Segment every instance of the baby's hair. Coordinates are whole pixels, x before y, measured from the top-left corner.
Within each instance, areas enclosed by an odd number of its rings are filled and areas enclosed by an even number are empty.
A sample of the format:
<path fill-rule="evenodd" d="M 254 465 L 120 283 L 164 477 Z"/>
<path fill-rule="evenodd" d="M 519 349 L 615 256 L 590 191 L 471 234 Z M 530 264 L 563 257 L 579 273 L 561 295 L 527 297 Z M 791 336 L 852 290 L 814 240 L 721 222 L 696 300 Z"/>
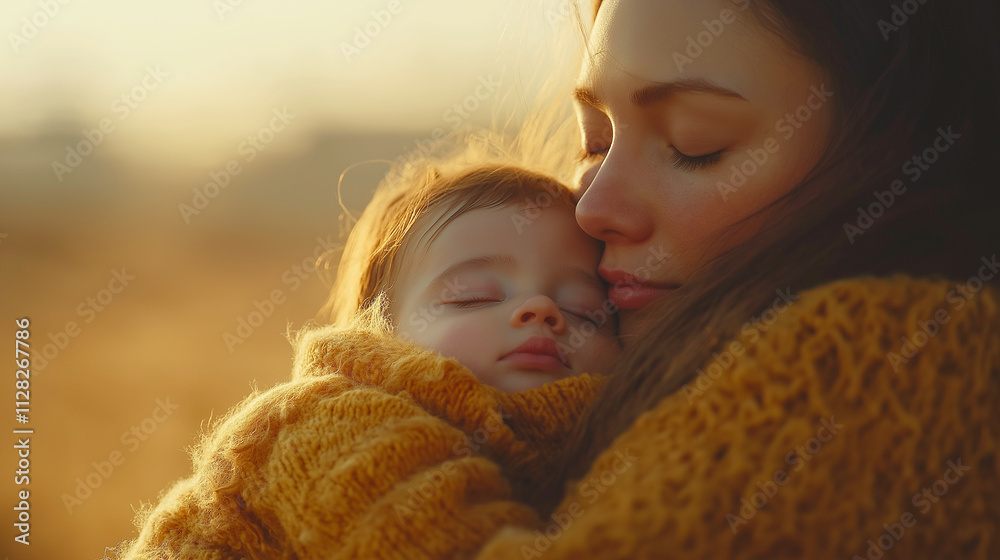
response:
<path fill-rule="evenodd" d="M 419 163 L 407 165 L 405 171 L 388 177 L 381 183 L 350 234 L 341 257 L 330 297 L 320 313 L 320 318 L 340 327 L 364 327 L 383 331 L 392 330 L 389 312 L 395 284 L 403 267 L 404 255 L 418 236 L 429 242 L 453 220 L 470 211 L 520 205 L 563 205 L 572 210 L 575 205 L 572 193 L 566 186 L 549 176 L 505 163 L 481 163 L 470 165 L 463 162 L 447 163 Z M 519 226 L 516 217 L 511 224 L 512 229 Z"/>

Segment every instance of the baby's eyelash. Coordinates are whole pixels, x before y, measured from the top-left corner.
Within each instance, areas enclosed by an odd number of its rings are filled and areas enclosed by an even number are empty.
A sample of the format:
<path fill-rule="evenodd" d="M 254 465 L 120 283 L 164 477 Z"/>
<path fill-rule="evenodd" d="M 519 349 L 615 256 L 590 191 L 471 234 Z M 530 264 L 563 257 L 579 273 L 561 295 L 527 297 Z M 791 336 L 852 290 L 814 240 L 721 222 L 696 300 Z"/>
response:
<path fill-rule="evenodd" d="M 603 323 L 599 324 L 588 316 L 586 311 L 582 311 L 576 310 L 571 309 L 561 308 L 561 312 L 566 315 L 570 315 L 581 321 L 590 322 L 600 327 Z"/>
<path fill-rule="evenodd" d="M 480 297 L 476 298 L 469 298 L 461 300 L 447 301 L 441 303 L 459 308 L 466 308 L 488 303 L 498 302 L 500 299 L 489 297 Z"/>

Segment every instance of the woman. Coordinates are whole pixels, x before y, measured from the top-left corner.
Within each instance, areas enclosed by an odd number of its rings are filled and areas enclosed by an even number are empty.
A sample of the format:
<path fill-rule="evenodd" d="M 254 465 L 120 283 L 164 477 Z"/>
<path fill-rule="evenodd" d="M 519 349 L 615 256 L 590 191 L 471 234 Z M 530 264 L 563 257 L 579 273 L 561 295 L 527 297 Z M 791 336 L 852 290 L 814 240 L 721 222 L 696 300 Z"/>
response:
<path fill-rule="evenodd" d="M 577 213 L 581 227 L 607 244 L 603 264 L 608 281 L 632 280 L 618 292 L 624 327 L 644 334 L 633 346 L 636 363 L 622 368 L 636 385 L 615 384 L 603 414 L 623 426 L 684 383 L 711 357 L 706 338 L 727 339 L 768 304 L 776 289 L 791 286 L 795 291 L 858 274 L 910 273 L 914 277 L 937 275 L 958 280 L 978 275 L 981 257 L 991 258 L 1000 242 L 995 168 L 989 162 L 1000 150 L 991 129 L 1000 122 L 996 105 L 988 99 L 1000 81 L 1000 58 L 995 38 L 996 10 L 976 1 L 928 8 L 909 15 L 893 3 L 736 2 L 623 2 L 599 9 L 576 99 L 586 153 L 579 172 L 582 194 Z M 671 314 L 674 320 L 642 328 L 636 311 L 662 295 L 666 306 L 649 315 Z M 594 421 L 583 438 L 593 451 L 604 448 L 615 430 L 597 429 L 610 423 Z M 638 283 L 622 273 L 648 266 L 649 254 L 669 252 L 660 269 Z M 787 43 L 776 49 L 766 36 L 747 37 L 754 26 L 771 29 Z M 653 354 L 672 358 L 651 368 L 640 367 Z"/>
<path fill-rule="evenodd" d="M 995 557 L 1000 550 L 1000 467 L 995 444 L 1000 422 L 988 409 L 1000 398 L 1000 300 L 990 282 L 998 271 L 997 104 L 1000 76 L 996 7 L 985 2 L 759 2 L 622 0 L 598 6 L 576 95 L 586 156 L 580 168 L 579 224 L 606 244 L 602 265 L 625 334 L 626 358 L 604 386 L 588 378 L 567 379 L 524 394 L 502 395 L 471 381 L 447 362 L 402 343 L 321 329 L 301 339 L 294 379 L 246 402 L 201 444 L 194 475 L 175 486 L 147 516 L 130 557 L 437 558 L 604 558 Z M 352 354 L 337 353 L 335 337 L 352 337 Z"/>

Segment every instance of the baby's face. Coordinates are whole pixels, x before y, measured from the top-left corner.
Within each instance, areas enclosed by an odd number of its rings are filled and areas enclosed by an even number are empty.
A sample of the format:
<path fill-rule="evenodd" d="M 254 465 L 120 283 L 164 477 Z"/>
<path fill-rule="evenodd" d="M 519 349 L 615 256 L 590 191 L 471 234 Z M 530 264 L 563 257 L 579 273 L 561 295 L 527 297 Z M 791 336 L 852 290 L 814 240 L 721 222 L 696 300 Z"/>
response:
<path fill-rule="evenodd" d="M 429 245 L 415 247 L 410 255 L 405 277 L 398 280 L 392 309 L 398 335 L 458 360 L 485 383 L 508 392 L 524 391 L 571 375 L 606 372 L 619 354 L 615 310 L 607 300 L 605 286 L 597 273 L 602 245 L 579 229 L 572 209 L 555 204 L 542 209 L 513 206 L 476 210 L 463 214 L 444 227 Z"/>

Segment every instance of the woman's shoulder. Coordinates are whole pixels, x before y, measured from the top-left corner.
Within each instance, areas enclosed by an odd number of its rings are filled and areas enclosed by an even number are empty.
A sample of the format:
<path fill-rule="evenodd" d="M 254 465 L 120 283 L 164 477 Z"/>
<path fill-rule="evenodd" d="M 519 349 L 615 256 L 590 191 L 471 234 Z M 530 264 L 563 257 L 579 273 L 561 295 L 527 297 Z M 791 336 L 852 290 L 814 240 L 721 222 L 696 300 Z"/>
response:
<path fill-rule="evenodd" d="M 967 366 L 980 361 L 996 347 L 1000 317 L 997 290 L 987 284 L 993 273 L 985 264 L 977 274 L 963 280 L 926 279 L 900 275 L 885 278 L 862 277 L 839 280 L 795 294 L 791 289 L 777 290 L 773 303 L 759 315 L 749 318 L 730 341 L 720 347 L 681 392 L 692 402 L 720 381 L 730 378 L 742 383 L 787 381 L 799 385 L 812 381 L 829 390 L 838 384 L 836 394 L 846 398 L 855 391 L 869 391 L 895 378 L 911 390 L 940 386 L 956 368 L 968 376 L 987 376 L 991 373 Z"/>
<path fill-rule="evenodd" d="M 919 278 L 900 274 L 888 277 L 857 277 L 838 280 L 809 289 L 797 294 L 790 288 L 776 290 L 777 297 L 769 308 L 759 316 L 750 319 L 749 323 L 763 334 L 774 323 L 781 329 L 795 329 L 798 323 L 838 325 L 846 332 L 861 329 L 861 325 L 874 323 L 910 325 L 914 320 L 928 319 L 944 325 L 950 317 L 969 312 L 975 314 L 969 319 L 988 319 L 996 315 L 998 292 L 989 282 L 994 276 L 989 267 L 985 265 L 979 269 L 979 273 L 962 280 L 935 278 Z M 789 317 L 784 321 L 774 321 L 787 309 Z M 930 312 L 928 318 L 915 316 Z M 933 336 L 938 331 L 924 333 Z"/>
<path fill-rule="evenodd" d="M 995 314 L 998 291 L 990 282 L 1000 270 L 1000 265 L 984 257 L 978 269 L 971 269 L 972 275 L 963 279 L 921 278 L 900 274 L 888 277 L 857 277 L 838 280 L 805 291 L 795 300 L 804 303 L 797 308 L 798 314 L 808 313 L 822 318 L 840 316 L 846 311 L 856 319 L 862 320 L 905 321 L 912 312 L 930 307 L 940 311 L 939 316 L 949 315 L 967 308 L 980 310 L 988 314 Z M 879 314 L 868 316 L 858 313 L 861 309 L 882 310 Z"/>
<path fill-rule="evenodd" d="M 935 362 L 950 357 L 960 362 L 969 360 L 987 337 L 997 337 L 998 306 L 1000 291 L 990 283 L 998 266 L 984 257 L 978 269 L 972 269 L 973 274 L 964 279 L 922 278 L 900 275 L 885 278 L 865 277 L 840 280 L 804 292 L 798 309 L 793 309 L 786 330 L 799 336 L 831 340 L 840 336 L 849 341 L 856 352 L 867 352 L 872 360 L 884 359 L 895 373 L 913 362 Z"/>
<path fill-rule="evenodd" d="M 988 557 L 998 546 L 977 529 L 1000 523 L 1000 491 L 994 442 L 983 434 L 1000 432 L 1000 419 L 991 409 L 1000 398 L 1000 333 L 996 291 L 979 280 L 949 281 L 896 277 L 845 279 L 799 293 L 779 289 L 773 304 L 717 349 L 680 389 L 643 414 L 599 456 L 588 473 L 571 488 L 555 518 L 571 520 L 576 537 L 541 543 L 570 557 L 610 542 L 628 558 L 665 550 L 683 550 L 688 558 L 865 557 L 871 541 L 904 557 Z M 521 539 L 493 543 L 497 552 L 541 547 L 533 534 L 525 533 Z"/>

